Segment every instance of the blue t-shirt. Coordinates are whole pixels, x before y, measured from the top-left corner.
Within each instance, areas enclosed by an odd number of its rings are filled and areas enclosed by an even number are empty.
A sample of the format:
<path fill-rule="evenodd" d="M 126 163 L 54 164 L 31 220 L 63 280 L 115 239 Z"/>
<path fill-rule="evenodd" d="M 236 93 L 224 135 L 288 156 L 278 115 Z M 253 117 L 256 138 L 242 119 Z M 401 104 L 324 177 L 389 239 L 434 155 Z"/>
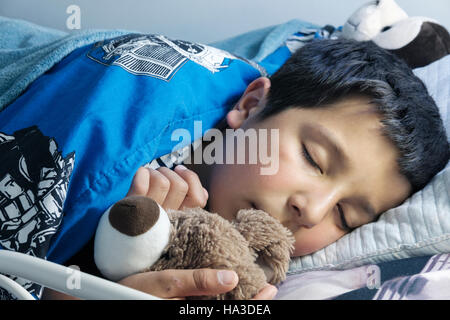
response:
<path fill-rule="evenodd" d="M 124 197 L 129 188 L 132 178 L 137 168 L 171 151 L 180 142 L 171 140 L 171 133 L 180 127 L 189 130 L 192 142 L 223 118 L 251 81 L 264 74 L 262 67 L 218 49 L 186 41 L 173 40 L 157 35 L 130 34 L 83 47 L 74 51 L 46 73 L 33 82 L 23 94 L 0 113 L 0 246 L 5 249 L 23 252 L 62 264 L 74 254 L 93 236 L 100 216 L 110 205 Z M 40 289 L 31 283 L 22 284 L 37 296 Z M 202 121 L 202 132 L 194 133 L 194 121 Z"/>

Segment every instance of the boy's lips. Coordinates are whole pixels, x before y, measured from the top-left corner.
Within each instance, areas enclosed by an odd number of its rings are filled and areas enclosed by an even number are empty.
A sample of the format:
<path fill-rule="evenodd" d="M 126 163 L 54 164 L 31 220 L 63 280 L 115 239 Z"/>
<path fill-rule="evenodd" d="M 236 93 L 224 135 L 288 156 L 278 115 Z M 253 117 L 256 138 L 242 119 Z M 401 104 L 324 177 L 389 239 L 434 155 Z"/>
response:
<path fill-rule="evenodd" d="M 256 210 L 259 210 L 264 212 L 271 216 L 271 217 L 276 218 L 276 214 L 275 216 L 272 211 L 268 211 L 264 209 L 266 208 L 260 204 L 255 203 L 257 202 L 252 201 L 250 202 L 251 208 L 252 208 Z"/>
<path fill-rule="evenodd" d="M 262 206 L 253 201 L 250 201 L 250 205 L 252 209 L 259 210 L 266 212 L 268 214 L 273 217 L 273 215 L 269 212 L 265 210 L 264 209 Z"/>

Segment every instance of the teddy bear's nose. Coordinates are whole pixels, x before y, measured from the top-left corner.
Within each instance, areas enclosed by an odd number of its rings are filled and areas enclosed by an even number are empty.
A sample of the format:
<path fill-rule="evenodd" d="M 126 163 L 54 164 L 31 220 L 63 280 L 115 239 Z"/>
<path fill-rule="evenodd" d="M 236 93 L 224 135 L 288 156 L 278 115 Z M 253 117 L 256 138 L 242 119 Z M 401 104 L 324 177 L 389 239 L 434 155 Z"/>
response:
<path fill-rule="evenodd" d="M 124 234 L 131 236 L 137 236 L 146 232 L 155 225 L 160 215 L 160 210 L 157 203 L 153 200 L 147 197 L 139 196 L 132 196 L 125 198 L 115 204 L 111 209 L 109 215 L 109 220 L 112 227 Z"/>

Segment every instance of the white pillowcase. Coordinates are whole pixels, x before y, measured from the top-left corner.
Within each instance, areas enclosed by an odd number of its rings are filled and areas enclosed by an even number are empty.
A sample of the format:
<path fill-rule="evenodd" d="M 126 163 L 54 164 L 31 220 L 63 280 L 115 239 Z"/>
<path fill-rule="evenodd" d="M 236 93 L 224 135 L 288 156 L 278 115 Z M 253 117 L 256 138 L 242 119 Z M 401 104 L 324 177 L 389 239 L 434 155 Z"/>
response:
<path fill-rule="evenodd" d="M 450 162 L 424 189 L 414 194 L 400 206 L 389 210 L 382 215 L 377 222 L 364 225 L 343 237 L 334 243 L 312 254 L 292 259 L 288 274 L 292 274 L 315 270 L 344 269 L 357 267 L 363 265 L 419 256 L 450 252 Z M 450 137 L 450 54 L 425 67 L 413 70 L 415 74 L 424 82 L 430 94 L 435 100 L 439 108 L 446 128 L 447 136 Z"/>

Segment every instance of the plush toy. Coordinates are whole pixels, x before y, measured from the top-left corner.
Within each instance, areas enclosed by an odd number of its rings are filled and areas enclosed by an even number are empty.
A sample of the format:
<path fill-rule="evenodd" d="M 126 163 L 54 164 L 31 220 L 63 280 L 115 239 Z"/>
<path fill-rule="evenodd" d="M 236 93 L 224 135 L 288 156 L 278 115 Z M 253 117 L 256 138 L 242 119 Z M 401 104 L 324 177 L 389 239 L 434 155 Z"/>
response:
<path fill-rule="evenodd" d="M 285 279 L 294 240 L 292 233 L 264 211 L 253 209 L 243 209 L 238 212 L 234 221 L 230 222 L 218 215 L 199 208 L 191 208 L 184 210 L 165 210 L 149 197 L 133 196 L 119 201 L 104 213 L 99 222 L 95 237 L 94 256 L 97 267 L 103 275 L 112 280 L 118 280 L 134 273 L 167 269 L 183 269 L 210 268 L 235 270 L 239 277 L 239 283 L 232 291 L 213 297 L 200 297 L 204 299 L 249 299 L 259 292 L 266 283 L 276 284 Z"/>
<path fill-rule="evenodd" d="M 423 17 L 410 17 L 396 4 L 394 0 L 377 0 L 366 4 L 353 13 L 343 26 L 340 37 L 362 41 L 366 41 L 371 40 L 379 46 L 392 52 L 406 61 L 411 68 L 416 68 L 425 66 L 437 60 L 450 53 L 450 36 L 447 30 L 437 22 L 429 18 Z"/>

